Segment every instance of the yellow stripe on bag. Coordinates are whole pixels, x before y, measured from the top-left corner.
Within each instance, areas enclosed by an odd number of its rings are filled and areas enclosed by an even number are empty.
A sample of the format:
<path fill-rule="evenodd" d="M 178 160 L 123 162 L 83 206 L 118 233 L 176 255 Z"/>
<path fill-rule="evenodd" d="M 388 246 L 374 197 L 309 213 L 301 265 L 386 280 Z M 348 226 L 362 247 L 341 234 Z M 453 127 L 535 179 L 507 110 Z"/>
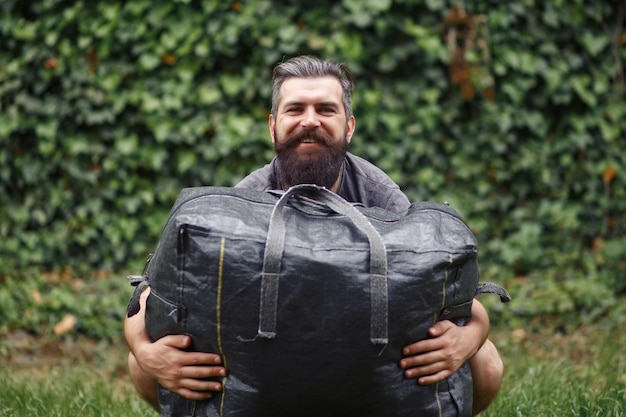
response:
<path fill-rule="evenodd" d="M 216 313 L 217 339 L 218 349 L 223 361 L 223 365 L 227 370 L 227 362 L 223 351 L 221 333 L 221 300 L 222 296 L 223 274 L 224 251 L 225 247 L 225 238 L 221 237 L 220 248 L 218 270 L 218 281 L 217 292 Z M 223 411 L 225 396 L 225 382 L 227 377 L 222 378 L 222 393 L 220 407 L 220 415 L 223 415 Z"/>
<path fill-rule="evenodd" d="M 436 400 L 438 408 L 438 416 L 441 417 L 443 416 L 443 412 L 441 403 L 439 395 L 439 382 L 437 382 L 436 385 L 436 391 L 435 396 L 436 394 Z"/>

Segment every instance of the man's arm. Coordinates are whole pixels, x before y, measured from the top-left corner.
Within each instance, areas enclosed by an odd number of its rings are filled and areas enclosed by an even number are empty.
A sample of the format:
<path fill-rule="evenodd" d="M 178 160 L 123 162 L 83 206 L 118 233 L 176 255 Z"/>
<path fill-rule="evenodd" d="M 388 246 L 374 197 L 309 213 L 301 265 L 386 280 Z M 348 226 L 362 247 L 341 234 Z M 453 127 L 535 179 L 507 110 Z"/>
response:
<path fill-rule="evenodd" d="M 221 391 L 222 387 L 219 382 L 205 380 L 205 378 L 226 376 L 226 369 L 221 366 L 221 358 L 217 354 L 198 352 L 187 352 L 182 350 L 190 345 L 191 341 L 190 337 L 185 335 L 172 335 L 163 337 L 155 342 L 151 342 L 145 326 L 145 316 L 146 300 L 150 292 L 149 288 L 140 295 L 140 311 L 131 317 L 126 317 L 124 324 L 124 334 L 130 350 L 128 366 L 135 386 L 142 397 L 158 410 L 157 391 L 156 393 L 157 382 L 169 390 L 189 399 L 196 400 L 203 400 L 211 397 L 213 391 Z"/>
<path fill-rule="evenodd" d="M 472 319 L 464 326 L 458 326 L 451 322 L 446 320 L 438 322 L 429 329 L 430 339 L 423 340 L 406 346 L 403 350 L 404 357 L 399 364 L 407 378 L 418 378 L 418 383 L 425 385 L 437 383 L 448 377 L 458 370 L 464 363 L 472 358 L 481 348 L 487 339 L 490 325 L 488 314 L 480 302 L 474 300 L 472 307 Z"/>

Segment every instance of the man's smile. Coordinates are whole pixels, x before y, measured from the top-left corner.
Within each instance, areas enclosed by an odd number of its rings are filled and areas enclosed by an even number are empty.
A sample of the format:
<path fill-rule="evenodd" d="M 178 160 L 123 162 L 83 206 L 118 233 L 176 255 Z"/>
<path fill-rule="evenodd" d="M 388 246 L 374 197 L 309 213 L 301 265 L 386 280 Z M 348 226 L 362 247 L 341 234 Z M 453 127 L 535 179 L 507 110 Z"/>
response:
<path fill-rule="evenodd" d="M 311 138 L 304 138 L 300 140 L 297 143 L 296 147 L 299 148 L 303 148 L 307 149 L 309 148 L 312 150 L 316 148 L 325 148 L 325 143 L 322 141 L 317 139 Z"/>

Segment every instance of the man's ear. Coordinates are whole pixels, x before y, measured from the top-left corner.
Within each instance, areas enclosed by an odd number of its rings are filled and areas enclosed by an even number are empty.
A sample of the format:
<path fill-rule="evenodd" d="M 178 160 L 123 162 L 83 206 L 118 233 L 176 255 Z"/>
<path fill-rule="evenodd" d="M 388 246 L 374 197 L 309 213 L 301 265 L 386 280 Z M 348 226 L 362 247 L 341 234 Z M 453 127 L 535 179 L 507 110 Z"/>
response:
<path fill-rule="evenodd" d="M 270 136 L 271 136 L 272 144 L 275 144 L 275 122 L 274 118 L 272 114 L 270 114 L 268 120 L 268 125 Z"/>
<path fill-rule="evenodd" d="M 355 130 L 356 121 L 354 116 L 352 114 L 348 120 L 346 126 L 346 140 L 350 143 L 353 134 Z"/>

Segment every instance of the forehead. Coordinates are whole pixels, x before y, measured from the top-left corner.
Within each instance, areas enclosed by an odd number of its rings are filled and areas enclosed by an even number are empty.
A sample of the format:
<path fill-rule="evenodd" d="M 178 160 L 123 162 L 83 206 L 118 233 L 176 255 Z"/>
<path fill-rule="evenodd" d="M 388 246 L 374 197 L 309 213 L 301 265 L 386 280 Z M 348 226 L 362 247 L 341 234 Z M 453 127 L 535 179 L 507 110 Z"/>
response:
<path fill-rule="evenodd" d="M 326 77 L 304 78 L 290 78 L 284 81 L 280 89 L 280 105 L 293 102 L 302 103 L 331 102 L 335 102 L 339 105 L 342 101 L 342 89 L 339 80 L 331 76 Z"/>

